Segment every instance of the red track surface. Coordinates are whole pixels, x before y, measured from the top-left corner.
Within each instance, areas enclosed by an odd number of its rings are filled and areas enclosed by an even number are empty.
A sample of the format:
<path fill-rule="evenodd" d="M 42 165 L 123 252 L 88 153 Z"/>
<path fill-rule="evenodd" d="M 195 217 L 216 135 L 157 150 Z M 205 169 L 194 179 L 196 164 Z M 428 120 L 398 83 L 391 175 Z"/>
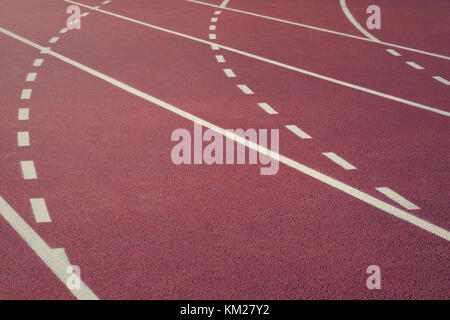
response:
<path fill-rule="evenodd" d="M 174 165 L 171 160 L 171 133 L 178 128 L 193 129 L 193 122 L 142 99 L 0 32 L 0 99 L 2 114 L 0 121 L 0 195 L 51 248 L 64 248 L 71 263 L 81 267 L 81 278 L 100 299 L 308 299 L 449 298 L 449 241 L 444 239 L 283 164 L 275 176 L 260 176 L 258 165 Z M 449 231 L 449 117 L 257 60 L 224 49 L 212 50 L 211 46 L 83 7 L 82 29 L 58 33 L 65 26 L 67 2 L 52 0 L 3 0 L 0 15 L 0 27 L 54 51 L 223 128 L 279 128 L 281 154 Z M 98 0 L 79 0 L 88 5 L 208 41 L 210 32 L 217 35 L 216 43 L 356 85 L 450 112 L 449 87 L 431 77 L 450 79 L 449 60 L 397 48 L 398 58 L 385 51 L 390 46 L 295 26 L 224 9 L 218 16 L 213 14 L 218 8 L 180 0 L 137 1 L 113 0 L 107 5 Z M 65 299 L 74 297 L 4 218 L 0 220 L 0 299 Z M 369 31 L 382 41 L 449 56 L 449 3 L 439 0 L 421 9 L 420 1 L 381 1 L 382 30 Z M 228 7 L 363 37 L 343 13 L 338 0 L 316 2 L 308 1 L 230 0 Z M 30 198 L 45 198 L 52 223 L 36 223 L 30 204 Z M 387 186 L 421 208 L 410 211 L 375 190 Z M 382 290 L 367 290 L 367 266 L 379 265 L 382 277 Z M 347 7 L 364 28 L 368 1 L 347 0 Z M 24 181 L 20 165 L 22 160 L 33 160 L 38 179 Z M 324 156 L 323 152 L 334 152 L 355 166 L 357 170 L 345 170 Z M 17 147 L 17 131 L 29 131 L 30 147 Z M 313 137 L 301 140 L 284 126 L 294 124 Z M 29 121 L 17 121 L 18 108 L 30 108 Z M 269 115 L 257 105 L 260 101 L 269 103 L 279 114 Z M 256 94 L 244 95 L 235 85 L 246 84 Z M 33 89 L 31 100 L 20 100 L 23 88 Z M 24 82 L 28 72 L 38 72 L 35 82 Z M 232 68 L 237 78 L 227 78 L 222 68 Z M 418 71 L 404 62 L 412 61 L 426 68 Z M 43 66 L 33 68 L 33 60 L 43 58 Z M 223 55 L 226 63 L 218 63 L 214 55 Z M 59 35 L 60 39 L 54 44 L 48 40 Z M 203 2 L 220 5 L 219 0 Z M 216 31 L 207 30 L 214 23 Z"/>

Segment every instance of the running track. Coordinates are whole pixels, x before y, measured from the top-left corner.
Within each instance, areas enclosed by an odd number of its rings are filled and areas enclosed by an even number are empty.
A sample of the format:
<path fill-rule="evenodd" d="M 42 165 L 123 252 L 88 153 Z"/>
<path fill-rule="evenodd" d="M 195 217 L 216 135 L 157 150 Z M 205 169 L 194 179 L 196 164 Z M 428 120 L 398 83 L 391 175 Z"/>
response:
<path fill-rule="evenodd" d="M 449 158 L 450 2 L 435 0 L 431 6 L 417 0 L 376 0 L 382 11 L 382 29 L 365 31 L 366 8 L 376 2 L 363 0 L 294 1 L 244 0 L 219 1 L 151 0 L 80 0 L 76 2 L 57 0 L 2 0 L 0 15 L 0 69 L 0 138 L 0 299 L 449 299 Z M 170 156 L 174 144 L 169 137 L 178 127 L 192 131 L 194 120 L 222 129 L 280 129 L 280 168 L 276 175 L 260 176 L 260 165 L 173 165 Z M 66 8 L 73 3 L 79 5 L 83 14 L 81 30 L 65 30 Z M 65 287 L 67 264 L 80 266 L 83 285 L 79 291 Z M 382 289 L 366 289 L 366 269 L 370 264 L 381 267 Z M 395 192 L 405 200 L 392 200 L 385 192 Z M 338 164 L 329 157 L 331 152 L 347 162 Z"/>

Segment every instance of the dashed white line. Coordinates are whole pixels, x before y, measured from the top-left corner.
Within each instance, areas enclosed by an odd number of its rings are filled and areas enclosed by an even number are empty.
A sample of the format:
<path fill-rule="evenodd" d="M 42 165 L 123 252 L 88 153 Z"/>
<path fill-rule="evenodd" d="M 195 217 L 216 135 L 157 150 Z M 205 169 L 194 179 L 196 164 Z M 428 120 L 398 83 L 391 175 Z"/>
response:
<path fill-rule="evenodd" d="M 216 34 L 209 34 L 209 39 L 213 40 L 216 39 Z"/>
<path fill-rule="evenodd" d="M 225 63 L 226 62 L 223 56 L 221 55 L 216 55 L 216 58 L 217 62 L 221 63 Z"/>
<path fill-rule="evenodd" d="M 213 50 L 219 50 L 219 47 L 217 45 L 213 44 L 211 44 L 212 51 Z"/>
<path fill-rule="evenodd" d="M 27 180 L 33 179 L 37 179 L 37 176 L 33 161 L 21 161 L 20 163 L 24 179 Z"/>
<path fill-rule="evenodd" d="M 221 3 L 220 7 L 222 8 L 225 8 L 228 3 L 230 0 L 225 0 Z"/>
<path fill-rule="evenodd" d="M 418 70 L 422 70 L 424 69 L 423 67 L 419 65 L 414 62 L 410 61 L 406 62 L 405 63 Z"/>
<path fill-rule="evenodd" d="M 32 89 L 23 89 L 21 95 L 21 99 L 27 100 L 31 98 Z"/>
<path fill-rule="evenodd" d="M 296 135 L 302 139 L 312 139 L 312 137 L 302 130 L 295 125 L 286 125 L 285 127 Z"/>
<path fill-rule="evenodd" d="M 392 200 L 396 202 L 405 208 L 409 210 L 415 210 L 420 209 L 420 208 L 403 197 L 389 188 L 385 187 L 379 187 L 381 188 L 376 188 L 376 190 L 382 193 L 386 196 Z"/>
<path fill-rule="evenodd" d="M 35 59 L 33 63 L 33 66 L 41 66 L 44 60 L 45 59 L 40 58 L 39 59 Z"/>
<path fill-rule="evenodd" d="M 56 43 L 59 39 L 59 37 L 52 37 L 49 41 L 49 43 Z"/>
<path fill-rule="evenodd" d="M 19 108 L 18 111 L 18 120 L 29 120 L 29 109 L 27 108 Z"/>
<path fill-rule="evenodd" d="M 220 15 L 221 13 L 221 11 L 219 10 L 217 11 L 216 12 L 215 10 L 214 15 Z"/>
<path fill-rule="evenodd" d="M 111 2 L 112 1 L 109 0 L 102 2 L 102 4 L 107 4 Z"/>
<path fill-rule="evenodd" d="M 49 214 L 48 211 L 45 200 L 42 198 L 37 198 L 35 199 L 30 199 L 30 201 L 32 208 L 33 213 L 35 217 L 36 222 L 39 223 L 46 223 L 51 222 L 51 219 Z"/>
<path fill-rule="evenodd" d="M 89 15 L 91 13 L 87 12 L 85 12 L 81 14 L 81 17 L 85 17 Z"/>
<path fill-rule="evenodd" d="M 63 33 L 62 34 L 67 32 L 69 29 L 67 28 L 62 28 L 59 32 L 59 33 Z"/>
<path fill-rule="evenodd" d="M 450 85 L 450 81 L 449 81 L 442 77 L 438 76 L 434 76 L 431 78 L 433 78 L 438 81 L 446 85 Z"/>
<path fill-rule="evenodd" d="M 272 108 L 269 104 L 265 103 L 258 103 L 259 106 L 265 111 L 269 114 L 278 114 L 278 112 Z"/>
<path fill-rule="evenodd" d="M 216 26 L 214 25 L 210 25 L 209 28 L 209 30 L 213 31 L 216 30 Z"/>
<path fill-rule="evenodd" d="M 28 73 L 26 79 L 27 82 L 31 82 L 35 81 L 37 74 L 38 73 Z"/>
<path fill-rule="evenodd" d="M 218 17 L 213 17 L 212 19 L 211 17 L 211 22 L 213 22 L 213 23 L 218 21 Z"/>
<path fill-rule="evenodd" d="M 393 49 L 386 49 L 386 51 L 395 56 L 400 56 L 402 55 Z"/>
<path fill-rule="evenodd" d="M 328 153 L 321 153 L 325 156 L 329 158 L 329 159 L 337 164 L 346 170 L 353 170 L 357 168 L 339 156 L 334 153 L 330 152 L 326 152 Z"/>
<path fill-rule="evenodd" d="M 236 76 L 232 70 L 233 69 L 223 69 L 224 73 L 229 77 L 236 77 Z"/>
<path fill-rule="evenodd" d="M 237 85 L 238 88 L 241 89 L 242 92 L 248 95 L 251 95 L 255 93 L 246 85 L 244 85 L 240 84 L 242 85 Z"/>
<path fill-rule="evenodd" d="M 30 145 L 29 132 L 25 131 L 21 132 L 19 132 L 17 133 L 18 145 L 19 147 L 23 147 L 28 146 Z"/>

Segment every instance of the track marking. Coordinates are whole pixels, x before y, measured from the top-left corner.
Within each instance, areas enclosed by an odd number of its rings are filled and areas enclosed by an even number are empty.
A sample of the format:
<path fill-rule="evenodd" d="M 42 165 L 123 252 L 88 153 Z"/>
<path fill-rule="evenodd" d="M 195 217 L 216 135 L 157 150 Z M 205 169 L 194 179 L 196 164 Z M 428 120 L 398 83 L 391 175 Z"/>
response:
<path fill-rule="evenodd" d="M 236 77 L 236 76 L 232 70 L 233 69 L 223 69 L 224 73 L 229 77 Z"/>
<path fill-rule="evenodd" d="M 236 49 L 184 34 L 164 28 L 153 25 L 140 21 L 113 13 L 103 10 L 96 9 L 96 11 L 121 19 L 171 34 L 209 45 L 215 44 L 220 48 L 254 59 L 304 74 L 330 82 L 367 93 L 417 108 L 437 113 L 445 116 L 450 117 L 450 113 L 433 107 L 428 106 L 391 95 L 380 92 L 357 85 L 322 75 L 306 70 L 292 66 L 276 61 L 259 56 Z M 84 4 L 69 0 L 63 0 L 66 2 L 71 3 L 94 10 L 95 8 Z M 0 31 L 8 35 L 13 33 L 5 29 L 0 27 Z"/>
<path fill-rule="evenodd" d="M 49 43 L 56 43 L 59 39 L 59 37 L 52 37 L 49 41 Z"/>
<path fill-rule="evenodd" d="M 37 176 L 33 161 L 21 161 L 20 163 L 24 179 L 27 180 L 37 179 Z"/>
<path fill-rule="evenodd" d="M 263 110 L 269 114 L 278 114 L 278 112 L 272 108 L 269 104 L 262 102 L 264 103 L 258 103 L 258 104 Z"/>
<path fill-rule="evenodd" d="M 211 19 L 212 24 L 213 23 L 218 21 L 218 17 L 214 17 L 212 18 Z"/>
<path fill-rule="evenodd" d="M 211 49 L 214 50 L 219 50 L 219 47 L 217 45 L 213 44 L 211 44 Z"/>
<path fill-rule="evenodd" d="M 87 12 L 85 12 L 81 14 L 81 17 L 85 17 L 89 15 L 91 13 Z"/>
<path fill-rule="evenodd" d="M 29 109 L 27 108 L 19 108 L 18 111 L 18 120 L 29 120 Z"/>
<path fill-rule="evenodd" d="M 217 55 L 215 56 L 218 63 L 224 63 L 226 62 L 223 56 L 221 55 Z"/>
<path fill-rule="evenodd" d="M 19 147 L 23 147 L 28 146 L 30 145 L 29 132 L 25 131 L 23 132 L 19 132 L 17 133 L 18 145 Z"/>
<path fill-rule="evenodd" d="M 38 67 L 42 65 L 44 60 L 45 59 L 40 58 L 39 59 L 35 59 L 33 63 L 33 66 L 37 66 Z"/>
<path fill-rule="evenodd" d="M 27 100 L 31 98 L 32 89 L 23 89 L 21 95 L 21 99 Z"/>
<path fill-rule="evenodd" d="M 35 81 L 37 74 L 38 73 L 28 73 L 26 78 L 26 82 L 31 82 Z"/>
<path fill-rule="evenodd" d="M 346 170 L 354 170 L 357 168 L 339 156 L 334 153 L 330 152 L 326 152 L 328 153 L 321 153 L 325 156 Z"/>
<path fill-rule="evenodd" d="M 248 95 L 251 95 L 255 93 L 246 85 L 244 85 L 240 84 L 242 85 L 237 85 L 238 88 L 241 89 L 242 92 Z"/>
<path fill-rule="evenodd" d="M 302 139 L 312 139 L 312 137 L 310 136 L 295 125 L 286 125 L 285 127 L 296 135 Z"/>
<path fill-rule="evenodd" d="M 353 35 L 339 32 L 323 28 L 308 25 L 294 22 L 277 18 L 272 17 L 236 9 L 230 8 L 222 8 L 225 10 L 231 11 L 256 17 L 279 22 L 297 26 L 319 31 L 356 39 L 381 45 L 395 47 L 401 49 L 435 57 L 443 59 L 450 60 L 449 56 L 442 55 L 424 51 L 395 44 L 381 41 L 374 41 L 370 39 L 363 37 Z M 219 6 L 208 3 L 203 2 L 194 0 L 186 0 L 186 1 L 202 5 L 208 6 L 215 7 L 219 8 Z M 67 2 L 75 2 L 68 0 L 64 0 Z"/>
<path fill-rule="evenodd" d="M 449 81 L 442 77 L 438 76 L 434 76 L 431 78 L 433 78 L 438 81 L 446 85 L 450 85 L 450 81 Z"/>
<path fill-rule="evenodd" d="M 111 2 L 112 1 L 109 0 L 102 2 L 102 4 L 107 4 Z"/>
<path fill-rule="evenodd" d="M 67 32 L 69 29 L 67 28 L 63 28 L 58 32 L 62 34 Z"/>
<path fill-rule="evenodd" d="M 410 61 L 406 62 L 405 63 L 418 70 L 422 70 L 424 69 L 423 67 L 419 65 L 414 62 Z"/>
<path fill-rule="evenodd" d="M 386 49 L 386 51 L 395 56 L 400 56 L 402 55 L 393 49 Z"/>
<path fill-rule="evenodd" d="M 372 35 L 359 24 L 353 16 L 347 7 L 346 2 L 345 0 L 340 0 L 341 9 L 349 21 L 363 34 L 369 39 L 376 42 L 380 42 L 381 41 Z"/>
<path fill-rule="evenodd" d="M 209 30 L 213 31 L 216 30 L 216 26 L 214 25 L 210 25 L 209 28 Z"/>
<path fill-rule="evenodd" d="M 216 34 L 209 34 L 209 39 L 213 40 L 216 39 Z"/>
<path fill-rule="evenodd" d="M 221 11 L 216 11 L 215 10 L 214 15 L 220 15 L 221 13 Z"/>
<path fill-rule="evenodd" d="M 67 289 L 78 299 L 83 300 L 98 300 L 98 298 L 82 280 L 81 283 L 80 289 L 69 289 L 66 285 L 70 275 L 66 271 L 70 264 L 64 249 L 60 248 L 55 249 L 51 249 L 45 242 L 20 216 L 0 195 L 0 214 L 21 237 L 28 245 L 62 282 Z"/>
<path fill-rule="evenodd" d="M 30 199 L 30 201 L 32 208 L 33 213 L 35 217 L 36 222 L 39 223 L 46 223 L 51 222 L 51 219 L 49 215 L 45 200 L 42 198 L 38 198 L 34 199 Z"/>
<path fill-rule="evenodd" d="M 225 8 L 228 3 L 230 0 L 225 0 L 221 3 L 220 7 L 222 8 Z"/>
<path fill-rule="evenodd" d="M 450 232 L 440 227 L 389 204 L 353 187 L 302 164 L 294 160 L 268 149 L 196 116 L 159 99 L 130 86 L 122 82 L 56 52 L 51 50 L 47 53 L 53 57 L 85 72 L 112 85 L 153 104 L 157 105 L 188 120 L 195 122 L 201 122 L 202 125 L 234 141 L 284 164 L 296 170 L 333 188 L 341 191 L 359 200 L 380 210 L 418 227 L 446 240 L 450 242 Z M 37 49 L 42 51 L 42 46 L 0 27 L 1 32 L 19 41 Z"/>
<path fill-rule="evenodd" d="M 385 187 L 376 188 L 376 190 L 380 192 L 392 200 L 396 202 L 405 208 L 409 210 L 415 210 L 420 209 L 420 208 L 403 197 L 389 188 Z"/>

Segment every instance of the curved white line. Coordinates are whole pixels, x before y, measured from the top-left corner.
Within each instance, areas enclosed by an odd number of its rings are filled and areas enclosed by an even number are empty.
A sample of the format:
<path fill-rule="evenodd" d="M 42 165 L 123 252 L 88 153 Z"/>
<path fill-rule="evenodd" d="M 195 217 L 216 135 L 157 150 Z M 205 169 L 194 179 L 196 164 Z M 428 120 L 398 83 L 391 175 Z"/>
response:
<path fill-rule="evenodd" d="M 359 24 L 353 16 L 347 7 L 346 2 L 346 0 L 340 0 L 340 5 L 344 13 L 349 21 L 363 34 L 369 39 L 373 41 L 379 42 L 381 41 L 372 35 Z"/>

